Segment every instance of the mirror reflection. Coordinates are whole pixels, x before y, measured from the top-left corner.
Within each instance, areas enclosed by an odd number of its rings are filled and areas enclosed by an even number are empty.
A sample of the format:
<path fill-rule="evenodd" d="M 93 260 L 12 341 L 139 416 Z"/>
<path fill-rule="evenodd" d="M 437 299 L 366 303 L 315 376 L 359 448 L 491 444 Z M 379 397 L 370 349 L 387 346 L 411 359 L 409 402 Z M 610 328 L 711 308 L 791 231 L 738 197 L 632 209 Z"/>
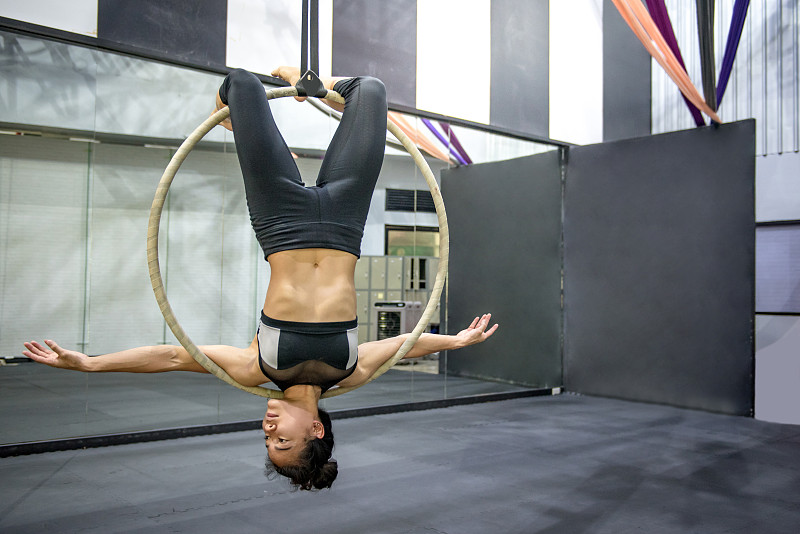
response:
<path fill-rule="evenodd" d="M 212 110 L 223 76 L 1 31 L 2 55 L 0 134 L 0 276 L 2 287 L 2 327 L 0 334 L 3 444 L 263 419 L 265 401 L 237 390 L 209 376 L 193 373 L 77 373 L 34 364 L 22 355 L 22 341 L 52 339 L 62 347 L 95 356 L 141 346 L 177 345 L 153 298 L 145 258 L 146 221 L 158 180 L 178 145 Z M 218 126 L 192 151 L 171 188 L 163 214 L 159 252 L 165 285 L 176 316 L 196 344 L 249 347 L 259 325 L 272 272 L 253 233 L 239 158 L 232 134 Z M 360 257 L 354 264 L 355 310 L 359 325 L 357 343 L 379 342 L 410 332 L 429 298 L 439 259 L 438 223 L 425 180 L 407 152 L 388 135 L 381 168 L 365 221 Z M 446 352 L 438 350 L 396 366 L 378 380 L 351 393 L 319 402 L 324 410 L 343 410 L 519 389 L 511 385 L 446 375 Z M 421 149 L 437 179 L 442 169 L 533 154 L 553 148 L 472 128 L 392 112 L 392 116 Z M 269 104 L 304 184 L 314 185 L 342 116 L 334 110 L 285 98 Z M 446 290 L 428 329 L 431 334 L 457 333 L 468 325 L 447 325 Z"/>

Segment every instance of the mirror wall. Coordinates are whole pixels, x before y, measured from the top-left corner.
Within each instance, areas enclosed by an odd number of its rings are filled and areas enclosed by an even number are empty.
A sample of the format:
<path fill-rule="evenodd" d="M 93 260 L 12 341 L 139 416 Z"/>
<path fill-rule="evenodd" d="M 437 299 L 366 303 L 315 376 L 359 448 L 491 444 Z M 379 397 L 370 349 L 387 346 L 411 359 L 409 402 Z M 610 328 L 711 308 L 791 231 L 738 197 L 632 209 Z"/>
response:
<path fill-rule="evenodd" d="M 53 369 L 22 358 L 23 341 L 53 339 L 64 347 L 95 355 L 146 345 L 176 344 L 156 305 L 150 285 L 145 254 L 147 217 L 159 178 L 179 143 L 209 114 L 223 76 L 9 32 L 0 32 L 0 339 L 0 444 L 16 443 L 261 419 L 266 401 L 242 392 L 206 375 L 190 373 L 138 374 L 90 374 Z M 189 155 L 172 186 L 162 218 L 160 249 L 162 275 L 176 316 L 195 343 L 247 346 L 254 336 L 270 273 L 251 230 L 232 133 L 218 127 Z M 361 342 L 411 330 L 418 303 L 426 304 L 438 264 L 438 222 L 426 197 L 428 186 L 413 161 L 389 136 L 382 173 L 371 206 L 356 275 Z M 323 401 L 328 410 L 403 403 L 519 389 L 512 385 L 447 376 L 438 358 L 457 357 L 456 353 L 431 356 L 396 367 L 378 380 L 354 392 Z M 456 125 L 427 123 L 415 116 L 399 116 L 409 132 L 429 148 L 428 160 L 437 178 L 441 168 L 464 163 L 454 139 L 474 164 L 554 150 L 549 146 Z M 338 124 L 335 112 L 285 98 L 270 105 L 306 183 L 313 184 L 328 143 Z M 433 331 L 447 332 L 447 292 L 432 323 Z M 396 303 L 405 303 L 404 315 L 391 312 Z M 449 325 L 451 333 L 467 325 Z"/>

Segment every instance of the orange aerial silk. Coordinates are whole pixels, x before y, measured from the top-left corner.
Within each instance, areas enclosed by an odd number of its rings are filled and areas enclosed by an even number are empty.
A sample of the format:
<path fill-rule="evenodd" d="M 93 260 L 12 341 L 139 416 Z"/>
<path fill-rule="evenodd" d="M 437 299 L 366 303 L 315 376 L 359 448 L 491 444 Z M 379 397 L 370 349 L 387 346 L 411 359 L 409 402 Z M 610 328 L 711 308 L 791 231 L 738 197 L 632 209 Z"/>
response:
<path fill-rule="evenodd" d="M 682 67 L 664 39 L 646 8 L 640 0 L 612 0 L 623 18 L 655 60 L 661 65 L 687 99 L 716 123 L 721 124 L 721 120 L 718 116 L 707 104 L 694 85 L 686 72 Z"/>
<path fill-rule="evenodd" d="M 434 157 L 443 161 L 450 162 L 450 158 L 446 153 L 439 149 L 426 137 L 420 133 L 409 124 L 404 117 L 397 112 L 389 111 L 388 114 L 389 119 L 396 125 L 420 148 L 424 150 Z"/>

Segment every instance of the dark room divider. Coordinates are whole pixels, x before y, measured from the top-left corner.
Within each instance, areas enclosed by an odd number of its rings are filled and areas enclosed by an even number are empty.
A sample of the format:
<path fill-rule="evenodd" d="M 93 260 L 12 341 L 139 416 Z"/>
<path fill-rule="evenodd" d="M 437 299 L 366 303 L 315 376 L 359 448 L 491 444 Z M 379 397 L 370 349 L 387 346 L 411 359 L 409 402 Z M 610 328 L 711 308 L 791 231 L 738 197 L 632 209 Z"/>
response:
<path fill-rule="evenodd" d="M 556 151 L 502 162 L 456 168 L 442 171 L 442 190 L 450 223 L 451 250 L 449 278 L 448 330 L 456 332 L 465 327 L 477 315 L 490 311 L 500 328 L 491 341 L 450 353 L 447 359 L 447 371 L 452 374 L 493 379 L 536 387 L 557 387 L 562 385 L 561 342 L 561 222 L 562 188 L 560 154 Z"/>
<path fill-rule="evenodd" d="M 456 331 L 477 314 L 491 310 L 502 327 L 491 342 L 450 354 L 447 363 L 448 372 L 541 387 L 565 386 L 568 391 L 745 415 L 753 414 L 754 239 L 755 121 L 735 123 L 582 147 L 571 147 L 563 160 L 557 151 L 508 161 L 450 169 L 442 173 L 442 188 L 450 220 L 452 243 L 449 289 L 449 330 Z"/>
<path fill-rule="evenodd" d="M 754 209 L 755 147 L 754 121 L 741 122 L 570 149 L 565 195 L 565 387 L 572 391 L 743 415 L 753 409 L 753 349 L 755 216 Z"/>

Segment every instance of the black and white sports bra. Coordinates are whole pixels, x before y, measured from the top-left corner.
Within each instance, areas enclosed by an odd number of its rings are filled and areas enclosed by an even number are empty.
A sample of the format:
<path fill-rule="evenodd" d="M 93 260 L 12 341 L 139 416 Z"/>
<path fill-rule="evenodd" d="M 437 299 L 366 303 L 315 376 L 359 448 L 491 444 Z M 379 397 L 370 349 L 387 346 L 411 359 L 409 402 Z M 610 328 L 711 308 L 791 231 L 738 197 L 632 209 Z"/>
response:
<path fill-rule="evenodd" d="M 357 319 L 350 321 L 318 323 L 306 323 L 277 320 L 268 317 L 262 312 L 257 336 L 259 352 L 259 365 L 264 375 L 283 391 L 294 385 L 306 384 L 320 386 L 324 392 L 352 374 L 356 369 L 358 358 L 358 324 Z"/>

